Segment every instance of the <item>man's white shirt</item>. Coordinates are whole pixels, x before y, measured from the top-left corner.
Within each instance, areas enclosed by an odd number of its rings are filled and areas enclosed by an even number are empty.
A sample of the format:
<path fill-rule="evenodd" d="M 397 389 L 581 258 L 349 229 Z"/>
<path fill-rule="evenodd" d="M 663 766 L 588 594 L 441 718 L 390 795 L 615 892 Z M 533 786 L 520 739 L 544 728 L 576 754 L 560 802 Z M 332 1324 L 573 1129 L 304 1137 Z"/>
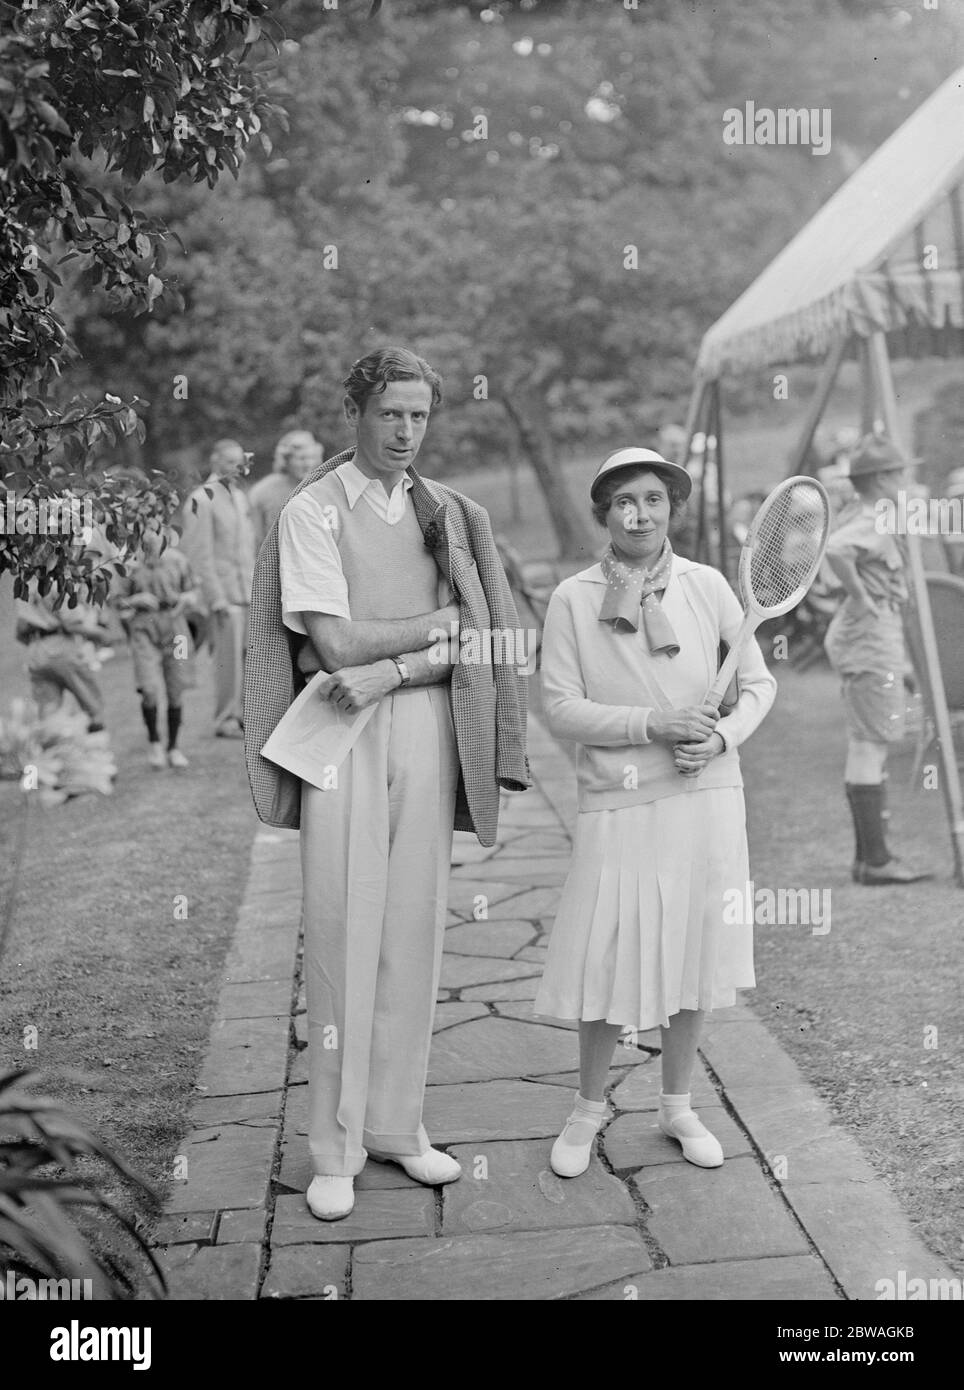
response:
<path fill-rule="evenodd" d="M 337 522 L 330 510 L 308 486 L 288 502 L 280 514 L 278 540 L 283 622 L 291 631 L 306 635 L 304 623 L 298 615 L 303 612 L 321 612 L 348 619 L 350 615 L 347 585 L 335 536 Z M 333 471 L 342 485 L 350 511 L 362 500 L 388 525 L 396 525 L 405 515 L 412 480 L 406 473 L 388 494 L 379 479 L 370 479 L 349 459 Z"/>

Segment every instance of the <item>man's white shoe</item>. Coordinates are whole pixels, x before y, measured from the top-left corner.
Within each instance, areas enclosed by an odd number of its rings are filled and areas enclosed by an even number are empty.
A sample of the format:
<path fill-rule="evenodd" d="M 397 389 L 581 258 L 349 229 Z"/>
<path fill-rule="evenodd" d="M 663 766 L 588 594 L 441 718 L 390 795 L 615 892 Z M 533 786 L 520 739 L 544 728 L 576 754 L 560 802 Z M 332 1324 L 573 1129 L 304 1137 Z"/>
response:
<path fill-rule="evenodd" d="M 148 756 L 149 765 L 156 770 L 164 769 L 167 765 L 167 758 L 164 750 L 159 742 L 157 743 L 149 743 Z"/>
<path fill-rule="evenodd" d="M 183 753 L 179 749 L 175 748 L 168 751 L 168 760 L 170 767 L 178 769 L 185 769 L 190 766 L 189 761 Z"/>
<path fill-rule="evenodd" d="M 354 1176 L 339 1176 L 315 1175 L 312 1180 L 306 1195 L 307 1204 L 313 1215 L 318 1219 L 330 1221 L 344 1218 L 352 1212 L 354 1205 Z"/>
<path fill-rule="evenodd" d="M 462 1174 L 462 1169 L 458 1162 L 446 1154 L 430 1147 L 425 1153 L 419 1156 L 381 1155 L 370 1151 L 368 1156 L 377 1162 L 398 1164 L 414 1180 L 429 1186 L 443 1185 L 457 1180 Z"/>

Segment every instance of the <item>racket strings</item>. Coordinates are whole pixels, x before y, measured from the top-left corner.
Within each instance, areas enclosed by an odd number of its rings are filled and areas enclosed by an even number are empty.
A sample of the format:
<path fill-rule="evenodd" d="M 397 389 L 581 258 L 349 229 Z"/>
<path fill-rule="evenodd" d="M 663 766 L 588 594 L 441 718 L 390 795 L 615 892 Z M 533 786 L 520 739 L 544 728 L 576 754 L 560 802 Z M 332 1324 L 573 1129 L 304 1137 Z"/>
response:
<path fill-rule="evenodd" d="M 814 485 L 802 481 L 777 492 L 758 521 L 750 556 L 748 581 L 756 604 L 763 609 L 775 609 L 785 604 L 803 587 L 809 586 L 821 559 L 828 521 L 823 491 Z"/>

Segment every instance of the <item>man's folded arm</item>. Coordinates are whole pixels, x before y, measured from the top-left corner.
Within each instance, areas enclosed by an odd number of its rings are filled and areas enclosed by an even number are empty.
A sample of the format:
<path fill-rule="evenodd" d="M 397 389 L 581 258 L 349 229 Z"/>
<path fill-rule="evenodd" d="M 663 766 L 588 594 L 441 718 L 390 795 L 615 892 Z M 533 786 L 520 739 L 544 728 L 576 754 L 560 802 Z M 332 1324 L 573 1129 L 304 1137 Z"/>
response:
<path fill-rule="evenodd" d="M 452 605 L 447 608 L 405 619 L 390 619 L 356 620 L 328 613 L 301 611 L 300 616 L 323 669 L 332 672 L 347 667 L 365 665 L 385 658 L 423 653 L 437 642 L 442 635 L 448 636 L 453 620 L 457 620 L 458 606 Z M 429 685 L 435 681 L 422 681 Z"/>

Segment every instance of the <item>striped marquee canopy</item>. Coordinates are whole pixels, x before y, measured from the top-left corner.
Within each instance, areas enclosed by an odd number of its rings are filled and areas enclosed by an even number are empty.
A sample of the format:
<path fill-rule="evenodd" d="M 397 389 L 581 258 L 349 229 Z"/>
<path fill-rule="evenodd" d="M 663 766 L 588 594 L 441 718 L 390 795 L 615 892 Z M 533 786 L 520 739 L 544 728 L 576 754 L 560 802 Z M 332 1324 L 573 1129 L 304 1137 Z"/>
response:
<path fill-rule="evenodd" d="M 951 75 L 843 185 L 702 338 L 696 371 L 704 381 L 765 367 L 822 357 L 839 338 L 885 331 L 899 355 L 947 355 L 964 351 L 964 66 Z"/>

